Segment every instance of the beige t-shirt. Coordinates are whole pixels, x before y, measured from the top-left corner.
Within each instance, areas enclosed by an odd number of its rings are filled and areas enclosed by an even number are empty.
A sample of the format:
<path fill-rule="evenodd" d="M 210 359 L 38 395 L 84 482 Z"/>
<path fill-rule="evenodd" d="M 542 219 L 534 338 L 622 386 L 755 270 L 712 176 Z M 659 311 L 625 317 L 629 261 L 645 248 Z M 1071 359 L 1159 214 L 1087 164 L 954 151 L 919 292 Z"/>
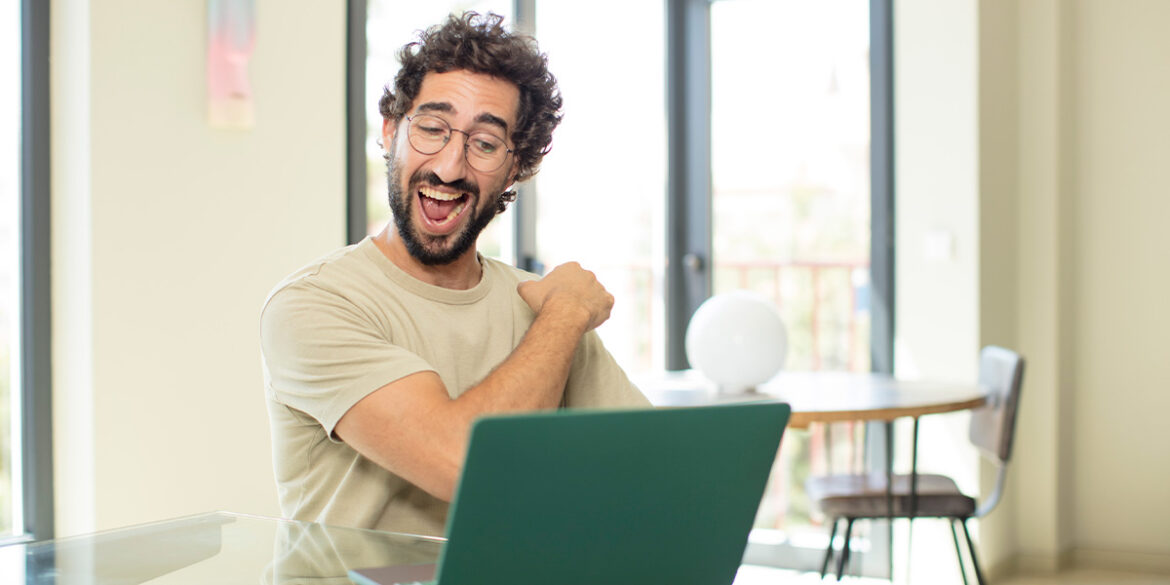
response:
<path fill-rule="evenodd" d="M 472 290 L 450 290 L 420 282 L 399 269 L 368 238 L 305 267 L 283 280 L 271 293 L 261 314 L 261 342 L 279 502 L 285 517 L 341 525 L 433 535 L 443 534 L 448 505 L 362 456 L 332 434 L 339 419 L 362 398 L 389 383 L 415 372 L 436 371 L 454 398 L 485 378 L 518 344 L 536 316 L 516 292 L 517 283 L 536 277 L 497 261 L 481 257 L 483 277 Z M 578 347 L 566 387 L 564 405 L 571 407 L 644 407 L 650 405 L 607 352 L 595 332 L 589 332 Z"/>

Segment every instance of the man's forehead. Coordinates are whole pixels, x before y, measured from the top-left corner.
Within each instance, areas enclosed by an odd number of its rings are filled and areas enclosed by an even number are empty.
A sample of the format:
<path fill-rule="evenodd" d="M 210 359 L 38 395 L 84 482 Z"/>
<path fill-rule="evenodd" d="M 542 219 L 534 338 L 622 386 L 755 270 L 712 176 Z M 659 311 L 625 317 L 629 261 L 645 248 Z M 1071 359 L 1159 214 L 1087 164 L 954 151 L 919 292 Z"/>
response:
<path fill-rule="evenodd" d="M 519 103 L 519 88 L 511 81 L 481 73 L 459 70 L 440 73 L 430 72 L 424 76 L 412 110 L 419 112 L 442 112 L 457 116 L 473 116 L 475 122 L 495 124 L 510 130 L 516 120 Z"/>

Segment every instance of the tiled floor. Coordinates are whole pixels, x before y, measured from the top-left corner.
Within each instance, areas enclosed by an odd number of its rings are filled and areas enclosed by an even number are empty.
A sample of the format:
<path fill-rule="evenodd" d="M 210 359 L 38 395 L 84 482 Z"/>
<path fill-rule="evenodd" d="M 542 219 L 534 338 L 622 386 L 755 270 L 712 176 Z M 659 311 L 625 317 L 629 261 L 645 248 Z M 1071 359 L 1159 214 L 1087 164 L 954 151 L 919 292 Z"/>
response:
<path fill-rule="evenodd" d="M 1064 572 L 1056 576 L 1034 577 L 1015 577 L 996 583 L 996 585 L 1170 585 L 1170 575 L 1147 575 L 1119 572 L 1081 569 Z M 831 577 L 822 581 L 817 573 L 806 573 L 748 565 L 743 565 L 737 575 L 734 585 L 806 585 L 836 583 Z M 889 585 L 889 581 L 848 577 L 841 584 L 854 585 Z M 948 575 L 944 580 L 911 584 L 914 585 L 941 585 L 945 583 L 963 583 L 957 575 Z"/>

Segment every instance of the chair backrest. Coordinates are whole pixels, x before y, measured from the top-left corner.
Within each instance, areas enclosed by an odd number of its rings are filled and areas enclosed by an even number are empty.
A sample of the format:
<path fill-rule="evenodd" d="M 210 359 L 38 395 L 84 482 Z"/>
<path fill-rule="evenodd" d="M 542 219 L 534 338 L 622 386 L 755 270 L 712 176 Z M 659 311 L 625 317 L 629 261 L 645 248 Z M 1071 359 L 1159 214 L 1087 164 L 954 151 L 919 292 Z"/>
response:
<path fill-rule="evenodd" d="M 968 439 L 988 456 L 995 459 L 1002 465 L 1010 459 L 1024 368 L 1024 359 L 1016 352 L 998 346 L 986 346 L 980 352 L 979 384 L 988 390 L 988 404 L 972 412 Z"/>

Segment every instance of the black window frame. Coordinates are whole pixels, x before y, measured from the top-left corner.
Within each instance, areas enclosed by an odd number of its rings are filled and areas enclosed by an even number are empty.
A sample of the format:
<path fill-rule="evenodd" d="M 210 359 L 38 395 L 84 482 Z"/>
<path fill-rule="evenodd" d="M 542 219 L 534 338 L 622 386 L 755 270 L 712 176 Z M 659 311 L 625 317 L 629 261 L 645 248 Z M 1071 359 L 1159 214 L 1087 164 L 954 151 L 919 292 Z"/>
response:
<path fill-rule="evenodd" d="M 21 409 L 19 414 L 21 429 L 20 443 L 23 510 L 23 526 L 14 526 L 14 541 L 44 540 L 54 536 L 52 432 L 51 289 L 50 188 L 50 3 L 37 0 L 21 0 L 21 97 L 20 188 L 19 286 L 20 360 L 16 365 L 21 371 Z"/>

